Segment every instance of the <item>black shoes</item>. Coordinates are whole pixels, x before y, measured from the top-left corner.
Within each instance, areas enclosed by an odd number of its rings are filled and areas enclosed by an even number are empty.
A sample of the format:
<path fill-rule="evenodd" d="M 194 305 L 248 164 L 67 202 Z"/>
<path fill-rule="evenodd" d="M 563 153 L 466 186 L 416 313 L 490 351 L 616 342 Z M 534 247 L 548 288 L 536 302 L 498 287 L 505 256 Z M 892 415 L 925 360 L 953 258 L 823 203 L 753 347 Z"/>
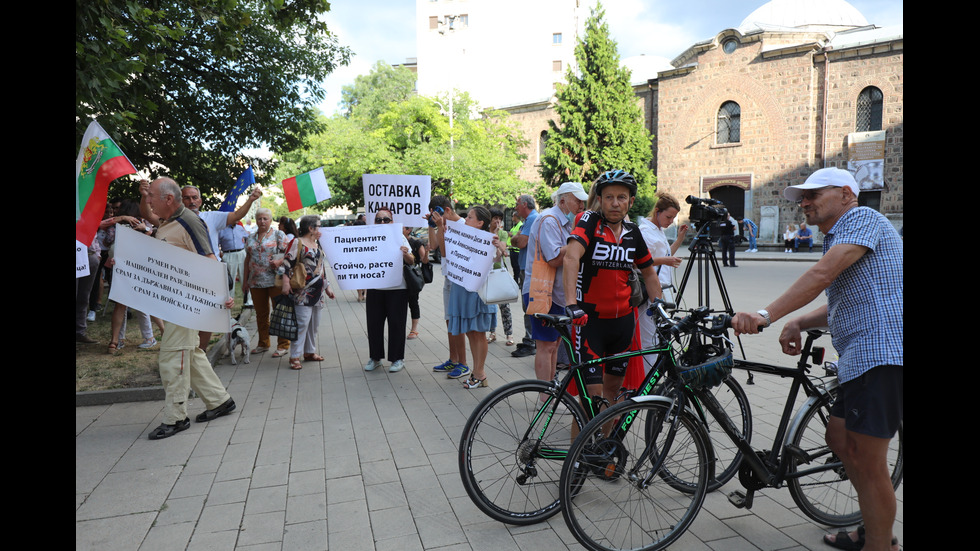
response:
<path fill-rule="evenodd" d="M 233 399 L 229 397 L 224 403 L 213 409 L 204 411 L 196 417 L 196 422 L 207 422 L 230 413 L 236 409 L 236 405 Z"/>
<path fill-rule="evenodd" d="M 511 353 L 513 357 L 523 357 L 535 355 L 535 349 L 524 345 L 518 345 L 517 349 Z"/>
<path fill-rule="evenodd" d="M 184 420 L 180 421 L 173 425 L 161 424 L 148 435 L 149 440 L 155 440 L 167 438 L 190 427 L 190 422 L 189 418 L 185 418 Z"/>

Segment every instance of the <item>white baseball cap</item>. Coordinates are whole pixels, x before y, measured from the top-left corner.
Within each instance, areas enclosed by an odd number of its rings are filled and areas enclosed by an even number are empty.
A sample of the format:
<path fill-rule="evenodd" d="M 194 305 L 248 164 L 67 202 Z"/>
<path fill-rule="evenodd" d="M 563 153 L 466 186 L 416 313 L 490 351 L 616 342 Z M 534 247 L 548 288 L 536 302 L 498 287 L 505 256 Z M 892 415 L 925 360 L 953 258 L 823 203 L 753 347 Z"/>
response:
<path fill-rule="evenodd" d="M 857 198 L 860 190 L 853 176 L 849 171 L 832 167 L 817 170 L 807 178 L 803 184 L 792 186 L 785 188 L 783 194 L 785 198 L 793 202 L 798 202 L 801 198 L 805 190 L 816 189 L 827 187 L 849 187 Z"/>
<path fill-rule="evenodd" d="M 561 185 L 555 193 L 555 199 L 566 193 L 572 193 L 577 198 L 582 201 L 588 200 L 588 195 L 584 190 L 582 183 L 578 182 L 566 182 Z"/>

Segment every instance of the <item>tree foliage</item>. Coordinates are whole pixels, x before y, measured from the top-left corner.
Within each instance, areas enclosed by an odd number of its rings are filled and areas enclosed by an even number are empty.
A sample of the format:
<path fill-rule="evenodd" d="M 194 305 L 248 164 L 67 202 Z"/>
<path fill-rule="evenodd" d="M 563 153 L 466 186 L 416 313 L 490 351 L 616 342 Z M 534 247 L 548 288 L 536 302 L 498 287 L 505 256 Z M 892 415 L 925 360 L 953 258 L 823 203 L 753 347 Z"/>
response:
<path fill-rule="evenodd" d="M 260 179 L 265 162 L 245 154 L 246 149 L 266 147 L 274 151 L 293 149 L 303 142 L 304 137 L 318 129 L 315 106 L 324 98 L 323 79 L 338 65 L 348 63 L 350 51 L 339 45 L 321 18 L 331 5 L 325 0 L 76 0 L 76 148 L 89 122 L 97 118 L 143 175 L 167 174 L 179 182 L 198 185 L 209 206 L 218 206 L 213 192 L 224 193 L 247 164 L 253 164 Z M 112 190 L 131 194 L 135 188 Z"/>
<path fill-rule="evenodd" d="M 630 82 L 630 70 L 621 66 L 616 42 L 610 38 L 608 24 L 603 21 L 604 11 L 600 3 L 592 12 L 586 23 L 584 36 L 578 40 L 575 50 L 578 73 L 569 68 L 565 83 L 559 83 L 556 94 L 558 102 L 555 108 L 560 122 L 550 121 L 550 128 L 542 161 L 541 175 L 550 186 L 555 187 L 566 181 L 580 181 L 587 185 L 609 169 L 622 169 L 632 174 L 638 182 L 640 198 L 646 198 L 655 191 L 655 177 L 650 167 L 652 157 L 651 138 L 644 126 L 643 115 Z"/>
<path fill-rule="evenodd" d="M 527 144 L 521 133 L 499 112 L 474 113 L 474 103 L 467 93 L 455 93 L 452 104 L 453 120 L 450 128 L 448 96 L 433 98 L 414 95 L 414 74 L 404 68 L 394 69 L 379 62 L 369 75 L 358 77 L 353 85 L 344 89 L 345 113 L 321 120 L 324 130 L 308 139 L 304 147 L 285 152 L 279 156 L 282 165 L 276 175 L 283 178 L 323 166 L 331 187 L 332 197 L 327 206 L 342 206 L 353 208 L 363 205 L 362 175 L 367 173 L 430 175 L 434 192 L 449 195 L 462 204 L 507 204 L 527 185 L 515 176 L 524 157 L 520 150 Z"/>

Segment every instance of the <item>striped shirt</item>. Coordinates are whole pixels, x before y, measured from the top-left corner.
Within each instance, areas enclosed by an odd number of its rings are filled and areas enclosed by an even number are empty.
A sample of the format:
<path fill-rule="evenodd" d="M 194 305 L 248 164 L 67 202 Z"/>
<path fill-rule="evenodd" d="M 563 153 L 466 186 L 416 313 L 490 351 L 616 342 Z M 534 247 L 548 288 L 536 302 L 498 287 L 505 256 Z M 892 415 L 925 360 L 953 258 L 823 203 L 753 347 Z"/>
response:
<path fill-rule="evenodd" d="M 866 247 L 868 251 L 858 260 L 842 272 L 826 290 L 828 301 L 828 321 L 833 338 L 833 344 L 839 354 L 838 377 L 842 383 L 853 379 L 874 367 L 881 365 L 903 365 L 903 242 L 897 231 L 883 215 L 868 207 L 855 207 L 843 214 L 826 235 L 823 244 L 825 254 L 835 245 L 848 244 Z"/>

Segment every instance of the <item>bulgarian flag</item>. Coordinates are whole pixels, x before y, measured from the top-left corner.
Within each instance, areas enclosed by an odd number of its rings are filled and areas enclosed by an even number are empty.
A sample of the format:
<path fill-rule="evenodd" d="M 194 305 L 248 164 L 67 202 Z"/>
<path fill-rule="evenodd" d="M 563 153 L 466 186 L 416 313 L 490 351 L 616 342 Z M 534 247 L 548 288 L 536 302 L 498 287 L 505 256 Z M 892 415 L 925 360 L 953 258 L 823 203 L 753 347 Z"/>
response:
<path fill-rule="evenodd" d="M 104 130 L 96 121 L 92 121 L 84 134 L 76 162 L 76 240 L 88 246 L 93 242 L 104 213 L 107 197 L 108 188 L 111 182 L 119 177 L 137 172 L 133 165 Z"/>
<path fill-rule="evenodd" d="M 327 181 L 321 167 L 312 171 L 282 181 L 283 188 L 288 210 L 293 211 L 309 206 L 314 205 L 331 197 Z"/>

